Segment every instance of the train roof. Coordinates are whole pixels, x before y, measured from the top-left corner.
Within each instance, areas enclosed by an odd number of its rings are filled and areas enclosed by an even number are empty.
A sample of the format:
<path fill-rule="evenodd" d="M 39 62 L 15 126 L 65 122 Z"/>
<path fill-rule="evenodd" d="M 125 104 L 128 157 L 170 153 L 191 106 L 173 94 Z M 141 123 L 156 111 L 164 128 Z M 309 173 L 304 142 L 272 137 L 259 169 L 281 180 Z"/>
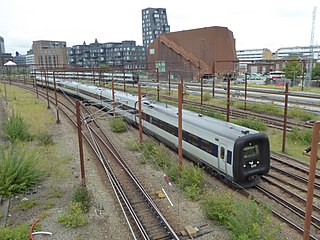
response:
<path fill-rule="evenodd" d="M 192 127 L 200 129 L 226 138 L 235 140 L 240 137 L 250 134 L 254 134 L 259 133 L 258 131 L 241 126 L 231 123 L 214 118 L 206 116 L 187 110 L 183 110 L 182 115 L 184 125 L 186 123 Z M 149 106 L 157 111 L 166 115 L 172 119 L 172 120 L 177 119 L 178 108 L 167 104 L 154 101 L 151 101 Z"/>

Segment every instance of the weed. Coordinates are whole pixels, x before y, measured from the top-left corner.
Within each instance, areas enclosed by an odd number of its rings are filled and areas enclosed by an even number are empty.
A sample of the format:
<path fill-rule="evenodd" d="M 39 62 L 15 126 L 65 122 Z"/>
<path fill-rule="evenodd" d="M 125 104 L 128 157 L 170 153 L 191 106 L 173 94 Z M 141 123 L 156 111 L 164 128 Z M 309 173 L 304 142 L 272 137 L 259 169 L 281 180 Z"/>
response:
<path fill-rule="evenodd" d="M 0 195 L 6 196 L 8 197 L 14 194 L 23 192 L 29 189 L 33 186 L 38 183 L 41 178 L 43 174 L 41 170 L 37 168 L 38 161 L 38 157 L 34 154 L 23 149 L 14 149 L 10 146 L 9 148 L 0 152 Z"/>
<path fill-rule="evenodd" d="M 53 201 L 51 200 L 53 199 L 49 199 L 47 203 L 41 208 L 45 210 L 46 210 L 54 208 L 55 205 Z"/>
<path fill-rule="evenodd" d="M 31 140 L 31 135 L 28 131 L 28 127 L 24 120 L 19 114 L 15 114 L 13 113 L 7 120 L 4 125 L 4 132 L 5 134 L 9 139 L 12 143 L 19 141 L 26 141 Z"/>
<path fill-rule="evenodd" d="M 59 198 L 63 197 L 64 193 L 65 192 L 61 189 L 56 189 L 50 193 L 47 198 L 50 199 L 55 198 Z"/>
<path fill-rule="evenodd" d="M 44 146 L 53 145 L 53 143 L 54 143 L 52 134 L 51 134 L 47 132 L 43 132 L 39 134 L 38 133 L 37 139 L 39 143 L 40 146 Z"/>
<path fill-rule="evenodd" d="M 91 197 L 89 193 L 85 187 L 81 186 L 80 186 L 78 187 L 77 187 L 73 196 L 73 201 L 81 204 L 81 208 L 83 212 L 88 212 L 90 209 Z"/>
<path fill-rule="evenodd" d="M 0 233 L 1 239 L 9 240 L 11 239 L 28 240 L 30 239 L 29 232 L 29 228 L 31 227 L 26 224 L 21 224 L 21 225 L 14 227 L 0 227 Z M 40 230 L 40 225 L 37 224 L 34 229 L 36 231 Z"/>
<path fill-rule="evenodd" d="M 303 130 L 296 128 L 292 128 L 292 131 L 288 133 L 288 138 L 292 141 L 299 142 L 306 145 L 310 145 L 312 141 L 312 129 L 303 129 Z"/>
<path fill-rule="evenodd" d="M 251 116 L 244 118 L 240 118 L 236 120 L 233 121 L 233 123 L 252 129 L 259 131 L 265 131 L 267 129 L 267 125 L 259 119 Z"/>
<path fill-rule="evenodd" d="M 127 128 L 124 120 L 122 119 L 124 118 L 116 118 L 112 119 L 110 123 L 111 129 L 112 132 L 116 132 L 119 133 L 127 131 Z"/>
<path fill-rule="evenodd" d="M 23 211 L 30 209 L 38 204 L 38 202 L 37 201 L 33 199 L 34 200 L 26 200 L 19 203 L 19 208 L 22 212 Z"/>
<path fill-rule="evenodd" d="M 140 141 L 131 140 L 130 139 L 127 143 L 129 150 L 133 151 L 137 151 L 141 150 L 141 146 L 142 147 L 140 143 L 138 142 Z"/>
<path fill-rule="evenodd" d="M 58 222 L 62 224 L 67 227 L 74 228 L 80 227 L 88 224 L 88 220 L 87 218 L 82 211 L 82 207 L 80 203 L 76 202 L 73 202 L 69 204 L 67 209 L 67 213 L 58 217 Z"/>

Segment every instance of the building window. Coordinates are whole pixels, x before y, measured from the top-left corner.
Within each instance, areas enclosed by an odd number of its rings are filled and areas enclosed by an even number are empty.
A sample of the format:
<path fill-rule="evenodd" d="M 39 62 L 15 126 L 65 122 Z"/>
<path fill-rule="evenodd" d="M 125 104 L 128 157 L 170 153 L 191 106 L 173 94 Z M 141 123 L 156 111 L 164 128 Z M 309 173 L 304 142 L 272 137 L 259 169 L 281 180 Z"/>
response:
<path fill-rule="evenodd" d="M 149 51 L 150 55 L 156 54 L 155 53 L 155 49 L 153 48 L 152 47 Z"/>

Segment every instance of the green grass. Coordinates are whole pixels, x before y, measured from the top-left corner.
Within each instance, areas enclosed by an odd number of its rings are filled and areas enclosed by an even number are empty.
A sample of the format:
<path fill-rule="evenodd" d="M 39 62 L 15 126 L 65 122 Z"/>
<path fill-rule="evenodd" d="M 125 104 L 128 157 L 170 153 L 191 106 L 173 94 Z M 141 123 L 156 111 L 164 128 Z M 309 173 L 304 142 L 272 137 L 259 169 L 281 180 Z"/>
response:
<path fill-rule="evenodd" d="M 19 209 L 23 211 L 30 209 L 38 204 L 38 201 L 34 199 L 30 200 L 26 200 L 19 203 Z"/>
<path fill-rule="evenodd" d="M 52 114 L 48 114 L 47 108 L 43 101 L 44 100 L 36 99 L 34 95 L 22 89 L 13 86 L 7 85 L 7 93 L 10 110 L 8 111 L 10 112 L 14 111 L 14 113 L 18 114 L 25 120 L 32 135 L 35 135 L 42 132 L 46 132 L 49 125 L 54 123 L 54 118 Z M 3 84 L 0 84 L 0 94 L 3 98 L 4 96 Z"/>

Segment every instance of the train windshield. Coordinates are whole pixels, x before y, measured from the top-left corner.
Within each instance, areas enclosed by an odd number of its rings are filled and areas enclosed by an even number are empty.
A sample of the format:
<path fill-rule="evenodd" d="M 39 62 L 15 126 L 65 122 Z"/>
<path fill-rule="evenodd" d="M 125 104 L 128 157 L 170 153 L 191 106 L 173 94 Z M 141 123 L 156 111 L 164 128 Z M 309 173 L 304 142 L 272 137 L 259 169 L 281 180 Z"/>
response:
<path fill-rule="evenodd" d="M 244 147 L 244 160 L 249 159 L 258 155 L 259 152 L 258 145 L 252 145 L 254 146 L 250 146 Z"/>

